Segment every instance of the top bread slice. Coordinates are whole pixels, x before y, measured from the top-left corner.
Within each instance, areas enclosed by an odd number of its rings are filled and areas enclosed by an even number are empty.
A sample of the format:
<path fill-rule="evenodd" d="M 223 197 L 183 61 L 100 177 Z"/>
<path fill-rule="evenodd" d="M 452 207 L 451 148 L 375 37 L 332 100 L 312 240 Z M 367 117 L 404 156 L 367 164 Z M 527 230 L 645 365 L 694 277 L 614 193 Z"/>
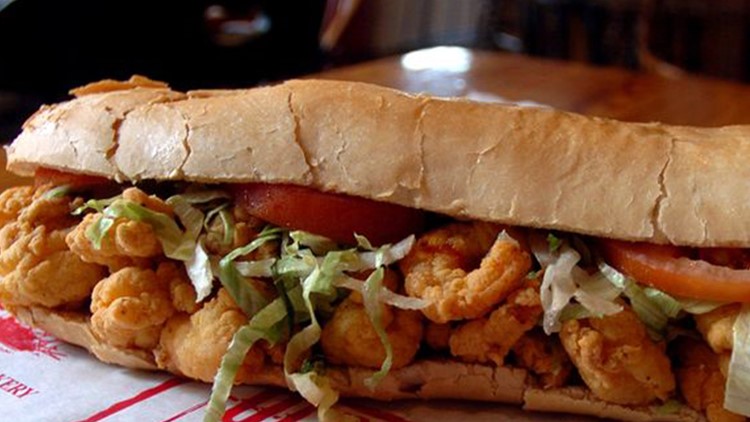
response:
<path fill-rule="evenodd" d="M 526 108 L 408 94 L 374 85 L 344 81 L 296 80 L 274 86 L 246 90 L 177 92 L 141 77 L 127 82 L 104 81 L 73 91 L 79 98 L 41 109 L 26 122 L 23 131 L 8 149 L 8 169 L 29 176 L 38 166 L 102 176 L 123 182 L 150 179 L 208 182 L 263 182 L 296 184 L 424 209 L 462 218 L 561 230 L 612 238 L 696 246 L 750 246 L 750 144 L 750 127 L 695 128 L 613 121 L 542 108 Z"/>

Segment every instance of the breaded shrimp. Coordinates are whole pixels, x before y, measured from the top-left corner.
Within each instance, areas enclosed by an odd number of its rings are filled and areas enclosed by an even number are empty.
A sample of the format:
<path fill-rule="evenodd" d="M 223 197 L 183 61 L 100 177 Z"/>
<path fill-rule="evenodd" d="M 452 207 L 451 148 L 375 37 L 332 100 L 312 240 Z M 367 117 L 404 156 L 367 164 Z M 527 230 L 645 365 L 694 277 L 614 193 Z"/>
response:
<path fill-rule="evenodd" d="M 234 302 L 223 287 L 216 297 L 208 302 L 199 310 L 190 316 L 180 312 L 170 318 L 162 331 L 158 346 L 154 352 L 158 367 L 182 374 L 188 377 L 206 382 L 212 382 L 232 338 L 237 330 L 247 323 L 248 319 L 243 312 Z M 264 365 L 265 355 L 261 344 L 256 344 L 249 351 L 237 376 L 236 382 L 252 380 L 252 374 Z"/>
<path fill-rule="evenodd" d="M 185 312 L 191 314 L 195 312 L 199 309 L 199 305 L 196 301 L 197 298 L 195 289 L 191 283 L 185 271 L 184 265 L 178 265 L 170 262 L 169 265 L 161 264 L 158 269 L 157 276 L 170 280 L 169 287 L 172 305 L 177 311 Z"/>
<path fill-rule="evenodd" d="M 425 299 L 432 303 L 422 311 L 430 320 L 440 323 L 456 320 L 476 318 L 487 313 L 520 286 L 531 266 L 530 256 L 517 242 L 506 236 L 498 236 L 500 227 L 480 222 L 476 223 L 454 223 L 428 233 L 421 237 L 408 254 L 400 263 L 401 270 L 405 277 L 406 292 L 411 296 Z M 479 268 L 469 271 L 481 261 Z"/>
<path fill-rule="evenodd" d="M 629 306 L 625 306 L 623 311 L 616 314 L 602 317 L 567 321 L 563 323 L 560 338 L 565 349 L 587 385 L 596 397 L 609 402 L 627 405 L 647 404 L 657 399 L 666 400 L 675 390 L 675 382 L 669 360 L 661 344 L 654 343 L 648 335 L 646 328 Z"/>
<path fill-rule="evenodd" d="M 12 222 L 0 229 L 0 289 L 0 296 L 5 304 L 12 304 L 28 306 L 37 305 L 53 308 L 61 306 L 76 307 L 89 297 L 94 286 L 105 274 L 105 268 L 85 262 L 68 250 L 64 240 L 67 233 L 67 229 L 51 230 L 43 225 L 34 227 L 28 223 Z"/>
<path fill-rule="evenodd" d="M 19 186 L 7 189 L 0 194 L 0 227 L 1 227 L 12 221 L 15 221 L 22 209 L 30 205 L 33 199 L 35 188 L 32 186 Z"/>
<path fill-rule="evenodd" d="M 451 354 L 465 361 L 482 363 L 491 362 L 499 366 L 503 365 L 505 357 L 518 340 L 538 323 L 539 319 L 543 312 L 539 295 L 539 281 L 533 280 L 525 286 L 511 294 L 506 302 L 487 317 L 473 320 L 466 323 L 454 331 L 450 338 L 450 348 Z"/>
<path fill-rule="evenodd" d="M 171 206 L 159 198 L 154 195 L 150 196 L 138 188 L 132 187 L 124 190 L 122 194 L 123 199 L 129 200 L 145 207 L 153 211 L 165 214 L 171 217 L 174 217 L 174 212 L 172 206 Z"/>
<path fill-rule="evenodd" d="M 723 306 L 703 314 L 693 315 L 696 322 L 696 327 L 711 348 L 718 353 L 732 350 L 733 342 L 733 329 L 734 323 L 741 309 L 742 304 L 736 303 Z"/>
<path fill-rule="evenodd" d="M 357 303 L 347 297 L 336 309 L 332 317 L 326 324 L 323 329 L 320 342 L 327 360 L 333 363 L 338 364 L 371 368 L 379 368 L 386 356 L 382 343 L 371 323 L 363 305 Z M 407 365 L 412 361 L 420 345 L 423 331 L 422 318 L 419 312 L 404 310 L 383 305 L 383 323 L 393 351 L 393 359 L 392 368 L 396 369 Z"/>
<path fill-rule="evenodd" d="M 735 422 L 744 421 L 745 417 L 726 410 L 723 406 L 726 380 L 719 367 L 719 356 L 714 353 L 705 342 L 694 339 L 683 337 L 670 346 L 675 352 L 677 357 L 676 366 L 676 375 L 680 390 L 688 405 L 697 410 L 706 413 L 707 419 L 711 422 Z"/>
<path fill-rule="evenodd" d="M 81 223 L 67 236 L 66 241 L 71 250 L 85 261 L 108 266 L 114 272 L 121 268 L 129 266 L 143 266 L 149 261 L 145 258 L 152 258 L 162 254 L 162 247 L 152 227 L 148 223 L 121 218 L 116 219 L 107 235 L 102 238 L 101 247 L 97 249 L 88 237 L 87 232 L 90 226 L 94 224 L 102 217 L 100 213 L 86 215 Z"/>
<path fill-rule="evenodd" d="M 177 275 L 171 263 L 164 263 L 155 271 L 146 268 L 128 267 L 119 270 L 97 284 L 93 291 L 91 303 L 91 320 L 93 332 L 102 340 L 117 347 L 128 348 L 139 348 L 149 350 L 157 345 L 162 327 L 168 318 L 175 312 L 170 295 L 171 278 Z"/>
<path fill-rule="evenodd" d="M 542 389 L 555 388 L 564 386 L 572 371 L 573 367 L 557 336 L 549 336 L 538 330 L 533 330 L 524 335 L 513 347 L 512 351 L 518 365 L 529 370 L 538 376 Z"/>

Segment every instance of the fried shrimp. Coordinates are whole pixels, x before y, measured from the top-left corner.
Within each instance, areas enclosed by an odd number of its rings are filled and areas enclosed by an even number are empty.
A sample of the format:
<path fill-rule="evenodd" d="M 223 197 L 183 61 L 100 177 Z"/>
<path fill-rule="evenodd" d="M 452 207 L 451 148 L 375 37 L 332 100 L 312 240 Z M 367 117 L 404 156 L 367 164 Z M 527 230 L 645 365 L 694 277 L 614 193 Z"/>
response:
<path fill-rule="evenodd" d="M 4 303 L 27 306 L 32 305 L 40 305 L 51 308 L 62 306 L 75 307 L 88 298 L 95 285 L 105 274 L 105 268 L 85 262 L 68 250 L 65 240 L 66 230 L 50 230 L 45 226 L 32 227 L 31 225 L 14 222 L 3 227 L 0 231 L 0 273 L 2 277 L 0 284 L 0 297 Z"/>
<path fill-rule="evenodd" d="M 14 220 L 17 218 L 22 209 L 30 205 L 33 200 L 34 192 L 35 191 L 33 186 L 20 186 L 7 189 L 0 194 L 0 227 L 1 227 Z"/>
<path fill-rule="evenodd" d="M 539 281 L 533 280 L 522 288 L 512 293 L 506 302 L 487 317 L 470 321 L 461 326 L 452 333 L 449 341 L 451 354 L 467 362 L 477 362 L 482 363 L 491 362 L 502 367 L 505 358 L 509 351 L 524 334 L 535 326 L 543 312 L 539 295 Z"/>
<path fill-rule="evenodd" d="M 499 226 L 481 223 L 454 223 L 431 232 L 421 237 L 409 253 L 400 263 L 401 270 L 405 277 L 406 292 L 411 296 L 425 299 L 432 303 L 422 311 L 430 320 L 440 323 L 456 320 L 475 318 L 484 315 L 519 287 L 531 266 L 530 255 L 513 239 L 503 235 L 498 236 Z M 469 271 L 480 262 L 479 268 Z"/>
<path fill-rule="evenodd" d="M 247 323 L 248 319 L 234 302 L 223 287 L 216 297 L 208 302 L 199 310 L 190 316 L 183 313 L 177 313 L 170 318 L 162 331 L 158 346 L 154 351 L 157 364 L 161 367 L 188 377 L 208 382 L 212 382 L 232 338 L 237 330 Z M 237 382 L 252 380 L 252 373 L 264 366 L 265 354 L 261 344 L 253 346 L 247 354 L 237 376 Z"/>
<path fill-rule="evenodd" d="M 173 272 L 169 267 L 173 264 L 162 264 L 157 271 L 145 268 L 127 267 L 112 274 L 97 284 L 92 294 L 91 309 L 92 330 L 100 339 L 117 347 L 151 349 L 157 345 L 163 324 L 174 312 L 170 295 L 170 279 L 166 276 Z"/>
<path fill-rule="evenodd" d="M 171 206 L 159 198 L 153 195 L 150 196 L 141 190 L 135 187 L 131 187 L 124 190 L 122 194 L 123 199 L 131 201 L 150 209 L 153 211 L 165 214 L 171 217 L 174 217 L 174 212 Z"/>
<path fill-rule="evenodd" d="M 533 330 L 524 335 L 513 347 L 512 351 L 518 365 L 529 370 L 538 376 L 541 387 L 546 389 L 564 386 L 572 371 L 572 364 L 557 337 L 549 336 L 538 330 Z"/>
<path fill-rule="evenodd" d="M 694 315 L 696 323 L 696 327 L 713 351 L 719 353 L 732 350 L 733 344 L 733 329 L 734 323 L 741 309 L 741 304 L 736 303 L 723 306 L 706 313 Z"/>
<path fill-rule="evenodd" d="M 689 406 L 706 414 L 707 419 L 711 422 L 733 422 L 745 421 L 744 416 L 735 414 L 723 408 L 726 380 L 720 369 L 719 356 L 712 351 L 707 344 L 699 340 L 682 337 L 671 346 L 677 355 L 676 376 L 680 390 Z"/>
<path fill-rule="evenodd" d="M 96 213 L 86 215 L 81 223 L 67 236 L 66 241 L 71 250 L 84 261 L 104 265 L 110 268 L 113 272 L 128 266 L 142 266 L 147 262 L 147 258 L 152 258 L 162 254 L 162 247 L 152 227 L 148 223 L 121 218 L 115 219 L 113 224 L 107 235 L 102 238 L 100 248 L 96 247 L 88 237 L 87 232 L 90 226 L 94 224 L 101 218 L 101 214 Z"/>
<path fill-rule="evenodd" d="M 64 240 L 75 220 L 70 214 L 71 204 L 69 197 L 50 198 L 43 196 L 48 187 L 42 187 L 35 190 L 17 190 L 5 197 L 4 208 L 14 215 L 15 220 L 4 225 L 0 231 L 0 274 L 3 278 L 0 284 L 0 295 L 6 304 L 29 305 L 40 305 L 52 308 L 62 306 L 75 307 L 88 298 L 94 286 L 105 275 L 105 269 L 97 265 L 84 262 L 69 250 Z"/>
<path fill-rule="evenodd" d="M 597 398 L 614 403 L 627 405 L 646 404 L 658 399 L 665 400 L 671 395 L 675 388 L 675 381 L 671 369 L 669 359 L 662 347 L 651 340 L 644 325 L 629 307 L 625 306 L 624 310 L 616 314 L 599 318 L 564 321 L 560 335 L 562 344 L 587 385 Z"/>
<path fill-rule="evenodd" d="M 372 368 L 379 368 L 386 356 L 385 350 L 363 306 L 350 298 L 346 298 L 336 309 L 332 317 L 323 328 L 320 342 L 326 357 L 331 363 Z M 423 331 L 422 318 L 418 312 L 399 309 L 383 305 L 383 324 L 393 351 L 393 359 L 392 368 L 399 368 L 407 365 L 412 361 L 421 343 Z"/>

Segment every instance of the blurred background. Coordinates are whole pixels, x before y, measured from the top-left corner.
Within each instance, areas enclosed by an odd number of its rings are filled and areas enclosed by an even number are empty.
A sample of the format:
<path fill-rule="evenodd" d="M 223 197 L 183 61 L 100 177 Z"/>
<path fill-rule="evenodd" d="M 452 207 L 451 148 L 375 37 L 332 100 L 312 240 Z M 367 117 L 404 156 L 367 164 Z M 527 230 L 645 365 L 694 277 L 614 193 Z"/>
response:
<path fill-rule="evenodd" d="M 16 135 L 23 120 L 41 104 L 62 100 L 70 88 L 102 78 L 125 79 L 135 73 L 170 82 L 175 89 L 251 86 L 435 45 L 455 45 L 628 68 L 672 76 L 687 72 L 740 81 L 750 80 L 750 0 L 321 0 L 180 0 L 109 2 L 89 0 L 0 0 L 0 140 L 7 141 Z"/>

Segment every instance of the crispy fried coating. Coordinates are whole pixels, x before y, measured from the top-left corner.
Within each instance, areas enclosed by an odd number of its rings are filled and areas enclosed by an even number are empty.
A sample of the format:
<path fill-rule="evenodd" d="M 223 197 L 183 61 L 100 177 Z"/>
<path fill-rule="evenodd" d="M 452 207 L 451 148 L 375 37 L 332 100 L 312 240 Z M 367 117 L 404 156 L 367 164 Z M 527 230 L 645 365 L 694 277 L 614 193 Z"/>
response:
<path fill-rule="evenodd" d="M 121 218 L 115 220 L 112 227 L 102 241 L 99 250 L 89 239 L 86 233 L 90 226 L 96 223 L 102 215 L 96 213 L 86 215 L 81 223 L 76 226 L 67 237 L 66 241 L 70 249 L 84 261 L 107 266 L 113 272 L 128 266 L 145 266 L 149 258 L 157 257 L 162 254 L 162 247 L 152 227 L 148 223 Z"/>
<path fill-rule="evenodd" d="M 541 387 L 546 389 L 564 386 L 572 372 L 572 364 L 557 336 L 549 336 L 538 330 L 532 330 L 526 334 L 514 345 L 512 350 L 518 365 L 529 370 L 538 376 Z"/>
<path fill-rule="evenodd" d="M 152 210 L 153 211 L 165 214 L 171 217 L 174 217 L 174 212 L 172 207 L 161 199 L 154 195 L 150 196 L 138 188 L 132 187 L 124 190 L 122 194 L 123 199 L 129 200 Z"/>
<path fill-rule="evenodd" d="M 719 356 L 711 350 L 707 344 L 698 340 L 684 337 L 677 340 L 672 346 L 677 355 L 676 374 L 679 387 L 682 394 L 689 406 L 699 411 L 705 412 L 707 419 L 711 422 L 735 422 L 744 421 L 745 417 L 726 410 L 723 406 L 726 380 L 720 369 Z"/>
<path fill-rule="evenodd" d="M 464 361 L 484 363 L 491 362 L 499 366 L 503 365 L 505 357 L 518 340 L 528 331 L 536 325 L 543 312 L 539 295 L 539 282 L 531 279 L 524 287 L 512 293 L 506 302 L 486 317 L 467 322 L 454 331 L 450 338 L 450 353 Z"/>
<path fill-rule="evenodd" d="M 39 305 L 51 308 L 62 306 L 75 307 L 87 299 L 95 285 L 105 274 L 105 269 L 97 265 L 86 263 L 68 250 L 64 240 L 66 234 L 65 230 L 49 230 L 45 225 L 33 228 L 29 225 L 15 222 L 7 225 L 0 231 L 0 273 L 3 277 L 0 283 L 0 297 L 5 304 L 13 304 L 26 306 Z"/>
<path fill-rule="evenodd" d="M 567 321 L 563 323 L 560 338 L 565 349 L 587 385 L 597 398 L 614 403 L 627 405 L 646 404 L 658 399 L 665 400 L 671 395 L 675 388 L 675 382 L 669 360 L 660 344 L 654 343 L 648 335 L 645 327 L 628 305 L 623 311 L 609 316 Z"/>
<path fill-rule="evenodd" d="M 405 279 L 406 292 L 412 296 L 428 300 L 432 304 L 422 311 L 430 320 L 440 323 L 456 320 L 476 318 L 487 313 L 520 286 L 531 265 L 530 256 L 518 242 L 498 235 L 500 227 L 486 223 L 454 223 L 435 230 L 422 236 L 408 254 L 399 264 Z M 469 270 L 480 262 L 479 268 Z"/>
<path fill-rule="evenodd" d="M 93 291 L 91 303 L 91 316 L 92 329 L 99 338 L 117 347 L 128 348 L 138 348 L 150 350 L 158 344 L 161 329 L 168 318 L 175 312 L 170 295 L 170 286 L 173 281 L 173 277 L 178 276 L 172 263 L 162 263 L 156 271 L 146 268 L 126 267 L 117 271 L 97 284 Z"/>
<path fill-rule="evenodd" d="M 161 367 L 188 377 L 208 382 L 212 382 L 224 355 L 235 332 L 248 322 L 247 318 L 224 289 L 220 289 L 217 296 L 208 302 L 199 310 L 190 316 L 183 313 L 177 313 L 169 319 L 161 334 L 158 347 L 154 351 L 157 363 Z M 264 366 L 265 354 L 262 346 L 258 344 L 250 349 L 238 374 L 236 381 L 250 380 L 253 372 Z"/>
<path fill-rule="evenodd" d="M 695 315 L 696 327 L 708 344 L 715 352 L 719 353 L 732 350 L 733 342 L 733 325 L 741 309 L 742 304 L 736 303 L 723 306 L 703 314 Z"/>
<path fill-rule="evenodd" d="M 385 349 L 370 321 L 363 305 L 346 298 L 336 309 L 331 319 L 327 322 L 322 331 L 320 343 L 328 361 L 337 364 L 379 369 L 386 356 Z M 383 323 L 393 351 L 393 358 L 392 369 L 400 368 L 410 363 L 418 350 L 421 342 L 423 331 L 422 317 L 419 312 L 399 309 L 383 305 Z"/>
<path fill-rule="evenodd" d="M 0 194 L 0 227 L 1 227 L 16 219 L 20 213 L 22 209 L 30 205 L 33 200 L 34 192 L 35 190 L 33 186 L 20 186 L 7 189 Z"/>
<path fill-rule="evenodd" d="M 104 268 L 93 264 L 86 263 L 69 251 L 64 239 L 71 225 L 75 224 L 75 218 L 70 215 L 71 206 L 71 197 L 48 198 L 43 195 L 49 187 L 43 187 L 35 189 L 19 189 L 5 197 L 6 210 L 11 209 L 16 219 L 4 225 L 0 231 L 0 274 L 3 278 L 0 284 L 0 296 L 4 303 L 28 306 L 33 305 L 40 305 L 52 308 L 61 306 L 76 307 L 89 297 L 94 286 L 105 274 Z"/>
<path fill-rule="evenodd" d="M 167 265 L 161 264 L 157 272 L 160 277 L 170 280 L 169 287 L 172 304 L 175 310 L 191 314 L 195 313 L 200 307 L 196 301 L 197 297 L 195 290 L 185 271 L 184 265 L 174 265 L 176 264 Z"/>

